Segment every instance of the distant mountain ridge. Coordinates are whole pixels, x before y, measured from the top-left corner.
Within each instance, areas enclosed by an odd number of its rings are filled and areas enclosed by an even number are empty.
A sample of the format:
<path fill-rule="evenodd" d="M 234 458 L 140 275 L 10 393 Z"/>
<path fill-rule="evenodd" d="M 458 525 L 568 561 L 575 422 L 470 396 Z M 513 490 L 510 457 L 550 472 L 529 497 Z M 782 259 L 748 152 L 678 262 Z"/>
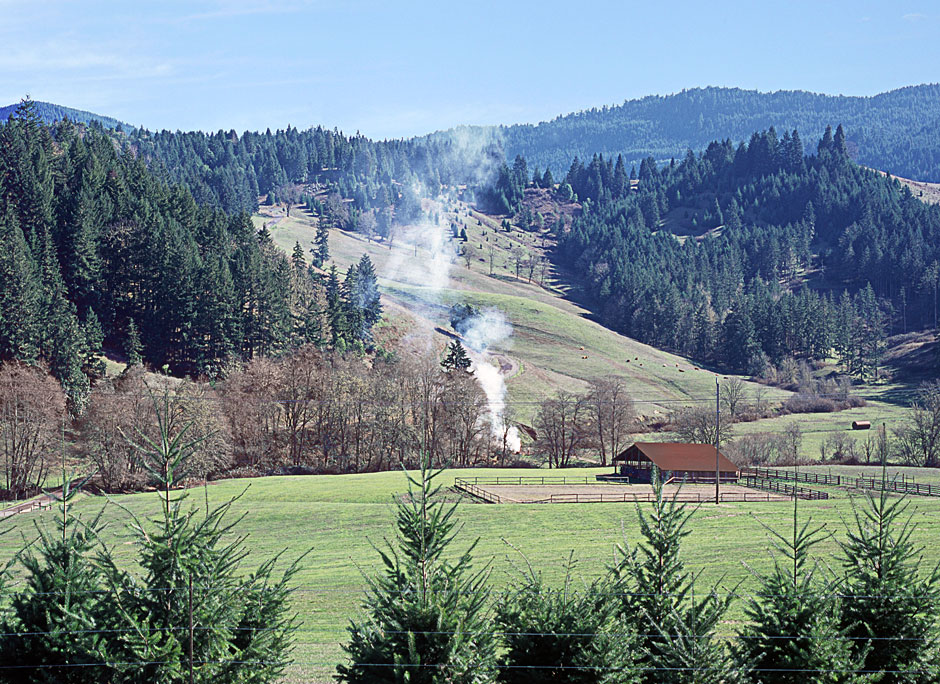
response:
<path fill-rule="evenodd" d="M 114 118 L 51 103 L 34 101 L 36 111 L 43 123 L 51 124 L 66 118 L 75 123 L 87 124 L 97 120 L 105 129 L 115 129 L 120 127 L 124 130 L 135 128 Z M 19 103 L 0 107 L 0 122 L 5 122 L 15 111 Z"/>
<path fill-rule="evenodd" d="M 683 157 L 687 149 L 700 150 L 712 141 L 730 138 L 733 142 L 746 141 L 754 132 L 774 126 L 781 136 L 785 130 L 798 129 L 807 143 L 817 140 L 826 125 L 844 124 L 851 153 L 859 163 L 922 181 L 940 181 L 940 87 L 938 83 L 901 88 L 869 97 L 823 95 L 804 91 L 763 92 L 733 88 L 708 87 L 686 90 L 668 96 L 649 96 L 610 107 L 597 108 L 560 116 L 548 122 L 488 128 L 500 132 L 508 160 L 522 154 L 531 166 L 550 167 L 556 176 L 566 172 L 574 157 L 590 160 L 592 155 L 623 156 L 628 168 L 650 155 L 660 162 Z"/>

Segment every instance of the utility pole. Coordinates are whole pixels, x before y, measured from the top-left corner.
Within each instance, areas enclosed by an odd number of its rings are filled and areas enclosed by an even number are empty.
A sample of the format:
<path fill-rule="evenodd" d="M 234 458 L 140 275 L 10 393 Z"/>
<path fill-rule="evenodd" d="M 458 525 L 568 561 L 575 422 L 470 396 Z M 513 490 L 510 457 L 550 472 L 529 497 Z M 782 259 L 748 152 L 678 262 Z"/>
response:
<path fill-rule="evenodd" d="M 720 414 L 720 387 L 717 375 L 715 379 L 716 385 L 716 425 L 715 444 L 716 466 L 715 501 L 716 505 L 720 503 L 720 471 L 719 448 Z"/>

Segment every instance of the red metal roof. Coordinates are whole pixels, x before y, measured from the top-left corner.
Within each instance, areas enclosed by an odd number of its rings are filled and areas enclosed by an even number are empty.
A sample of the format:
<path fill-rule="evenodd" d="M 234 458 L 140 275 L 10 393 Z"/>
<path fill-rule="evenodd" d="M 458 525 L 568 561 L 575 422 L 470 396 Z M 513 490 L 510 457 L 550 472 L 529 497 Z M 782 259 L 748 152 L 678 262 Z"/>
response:
<path fill-rule="evenodd" d="M 640 460 L 649 460 L 662 470 L 667 471 L 689 471 L 714 472 L 716 463 L 714 446 L 705 444 L 673 443 L 648 443 L 638 442 L 614 458 L 615 461 L 625 461 L 632 450 L 636 449 L 645 459 Z M 720 472 L 735 472 L 739 469 L 735 464 L 719 452 L 718 460 Z"/>

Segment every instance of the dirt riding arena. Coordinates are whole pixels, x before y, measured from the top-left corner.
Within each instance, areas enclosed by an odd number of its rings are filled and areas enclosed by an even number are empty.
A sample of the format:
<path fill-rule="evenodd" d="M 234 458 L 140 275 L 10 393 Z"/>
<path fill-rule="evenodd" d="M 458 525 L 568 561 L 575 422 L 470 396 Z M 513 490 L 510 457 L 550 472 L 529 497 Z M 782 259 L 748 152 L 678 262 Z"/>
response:
<path fill-rule="evenodd" d="M 588 478 L 554 478 L 565 482 L 545 482 L 551 478 L 458 478 L 455 484 L 456 488 L 488 503 L 590 503 L 645 502 L 654 500 L 651 484 L 621 484 L 590 482 Z M 783 494 L 755 489 L 735 484 L 722 484 L 720 488 L 721 502 L 748 502 L 791 501 L 790 497 Z M 713 484 L 664 485 L 664 495 L 671 498 L 678 492 L 677 501 L 692 503 L 714 501 L 715 489 Z"/>

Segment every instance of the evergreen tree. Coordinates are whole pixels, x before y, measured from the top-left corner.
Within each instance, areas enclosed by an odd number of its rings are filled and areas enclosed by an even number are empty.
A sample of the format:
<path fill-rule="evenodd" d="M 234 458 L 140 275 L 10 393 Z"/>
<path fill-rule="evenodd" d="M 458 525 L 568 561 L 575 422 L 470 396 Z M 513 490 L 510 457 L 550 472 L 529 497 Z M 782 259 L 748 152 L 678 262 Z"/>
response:
<path fill-rule="evenodd" d="M 135 446 L 142 464 L 161 493 L 161 515 L 149 524 L 136 519 L 132 526 L 138 548 L 139 578 L 109 562 L 105 565 L 109 585 L 116 594 L 112 601 L 123 628 L 115 641 L 121 646 L 116 666 L 130 681 L 223 683 L 276 681 L 283 675 L 297 624 L 289 613 L 289 583 L 298 569 L 299 559 L 278 578 L 275 574 L 276 557 L 246 574 L 240 570 L 245 555 L 244 538 L 231 535 L 241 518 L 231 523 L 225 520 L 234 500 L 213 508 L 184 507 L 186 493 L 173 497 L 171 490 L 188 476 L 194 451 L 205 438 L 189 436 L 193 423 L 183 423 L 170 406 L 168 389 L 153 398 L 159 433 L 155 440 L 139 432 Z"/>
<path fill-rule="evenodd" d="M 18 558 L 25 574 L 24 586 L 13 597 L 6 618 L 0 622 L 0 663 L 30 665 L 24 669 L 0 668 L 0 682 L 34 682 L 93 683 L 114 681 L 114 670 L 108 663 L 119 659 L 120 620 L 99 562 L 110 562 L 109 548 L 102 545 L 98 536 L 101 514 L 88 524 L 69 517 L 68 485 L 64 497 L 60 497 L 61 517 L 56 519 L 54 531 L 38 525 L 39 539 L 25 548 Z M 98 562 L 91 556 L 97 550 Z"/>
<path fill-rule="evenodd" d="M 761 370 L 755 366 L 759 361 L 760 347 L 757 341 L 755 329 L 753 321 L 745 306 L 741 306 L 728 313 L 722 326 L 722 334 L 721 339 L 723 359 L 728 366 L 736 371 L 756 374 Z"/>
<path fill-rule="evenodd" d="M 39 352 L 41 325 L 38 315 L 41 290 L 36 264 L 13 212 L 7 211 L 0 215 L 0 359 L 36 360 Z"/>
<path fill-rule="evenodd" d="M 876 495 L 867 494 L 862 508 L 854 504 L 854 524 L 849 528 L 846 541 L 841 543 L 846 578 L 841 592 L 846 596 L 842 616 L 842 626 L 854 647 L 853 654 L 862 661 L 864 671 L 884 673 L 879 680 L 885 684 L 924 683 L 937 681 L 940 677 L 937 660 L 937 611 L 940 606 L 940 569 L 936 565 L 925 573 L 921 571 L 923 549 L 912 542 L 915 523 L 912 514 L 907 514 L 908 502 L 903 498 L 889 498 L 886 472 L 883 468 L 881 491 Z"/>
<path fill-rule="evenodd" d="M 335 264 L 330 269 L 326 287 L 326 295 L 327 317 L 331 333 L 331 340 L 334 346 L 342 340 L 344 345 L 351 339 L 349 326 L 346 315 L 346 308 L 343 301 L 340 282 Z"/>
<path fill-rule="evenodd" d="M 66 298 L 65 286 L 61 276 L 54 246 L 48 231 L 44 231 L 40 244 L 40 276 L 42 284 L 42 292 L 39 304 L 41 331 L 40 352 L 49 364 L 50 371 L 62 385 L 68 399 L 69 410 L 75 417 L 83 413 L 90 387 L 88 378 L 82 370 L 88 355 L 88 347 L 84 332 L 77 318 L 74 304 Z"/>
<path fill-rule="evenodd" d="M 782 559 L 775 557 L 773 572 L 759 577 L 760 586 L 755 595 L 746 602 L 745 611 L 749 624 L 745 627 L 735 648 L 738 661 L 751 672 L 751 680 L 763 684 L 800 684 L 807 682 L 850 684 L 867 681 L 868 677 L 857 675 L 867 650 L 853 654 L 853 645 L 845 629 L 840 626 L 842 612 L 836 581 L 822 579 L 820 567 L 809 557 L 810 550 L 825 538 L 823 525 L 811 529 L 809 520 L 800 527 L 797 514 L 799 500 L 794 497 L 792 535 L 788 537 L 770 529 Z"/>
<path fill-rule="evenodd" d="M 101 261 L 98 254 L 99 238 L 98 231 L 107 218 L 99 206 L 101 196 L 108 197 L 103 193 L 104 182 L 103 171 L 100 164 L 95 157 L 91 157 L 89 163 L 91 167 L 82 174 L 82 180 L 75 208 L 69 222 L 65 227 L 67 232 L 63 240 L 65 244 L 65 255 L 63 269 L 68 289 L 80 312 L 84 312 L 86 308 L 96 304 L 101 276 Z"/>
<path fill-rule="evenodd" d="M 365 319 L 364 312 L 360 305 L 360 293 L 358 265 L 354 264 L 349 267 L 341 288 L 341 306 L 345 313 L 345 322 L 347 334 L 346 339 L 347 344 L 356 341 L 362 341 L 365 337 Z"/>
<path fill-rule="evenodd" d="M 310 250 L 313 256 L 312 261 L 313 265 L 322 269 L 330 257 L 329 250 L 329 229 L 324 219 L 320 218 L 318 221 L 316 237 L 312 244 L 315 246 Z"/>
<path fill-rule="evenodd" d="M 385 567 L 381 574 L 368 578 L 369 588 L 364 607 L 368 617 L 349 626 L 350 640 L 343 647 L 351 661 L 338 667 L 338 680 L 346 682 L 436 684 L 474 684 L 492 681 L 496 673 L 496 642 L 487 608 L 487 570 L 473 572 L 472 553 L 476 543 L 455 558 L 448 552 L 456 535 L 456 504 L 449 506 L 441 500 L 440 486 L 433 481 L 444 471 L 431 471 L 424 458 L 418 477 L 408 474 L 409 496 L 397 499 L 396 541 L 378 552 Z"/>
<path fill-rule="evenodd" d="M 83 371 L 89 378 L 99 378 L 104 377 L 106 370 L 104 362 L 100 357 L 103 352 L 104 335 L 98 318 L 93 308 L 89 308 L 82 329 L 85 342 L 85 357 L 83 363 Z"/>
<path fill-rule="evenodd" d="M 821 157 L 825 154 L 831 153 L 833 149 L 833 134 L 831 125 L 827 125 L 823 136 L 820 140 L 817 146 L 817 154 Z"/>
<path fill-rule="evenodd" d="M 441 366 L 444 370 L 449 371 L 458 369 L 463 370 L 467 370 L 473 364 L 459 340 L 454 340 L 448 346 L 444 357 L 441 362 Z"/>
<path fill-rule="evenodd" d="M 295 245 L 292 251 L 291 258 L 291 265 L 294 273 L 302 273 L 306 271 L 306 262 L 303 249 L 298 241 L 295 241 Z"/>
<path fill-rule="evenodd" d="M 363 253 L 358 263 L 354 290 L 352 294 L 356 306 L 361 313 L 362 321 L 361 331 L 359 336 L 362 341 L 371 341 L 371 331 L 381 318 L 382 308 L 375 269 L 367 253 Z"/>
<path fill-rule="evenodd" d="M 837 127 L 833 140 L 833 151 L 841 158 L 848 158 L 848 151 L 845 133 L 841 122 Z"/>
<path fill-rule="evenodd" d="M 680 557 L 681 541 L 691 532 L 686 526 L 696 510 L 679 504 L 676 497 L 666 498 L 657 470 L 653 482 L 654 502 L 648 514 L 637 506 L 642 542 L 632 549 L 626 546 L 617 547 L 621 559 L 611 570 L 621 598 L 620 619 L 639 635 L 638 644 L 643 655 L 639 661 L 644 682 L 715 683 L 732 681 L 735 668 L 725 647 L 715 636 L 716 628 L 730 605 L 731 595 L 721 599 L 714 591 L 703 597 L 695 597 L 695 578 L 686 570 Z"/>
<path fill-rule="evenodd" d="M 634 635 L 625 632 L 617 617 L 617 588 L 598 580 L 579 589 L 572 586 L 574 562 L 569 558 L 565 568 L 565 580 L 561 590 L 546 585 L 541 574 L 530 566 L 522 578 L 496 606 L 496 622 L 503 635 L 504 654 L 500 659 L 499 681 L 514 684 L 551 682 L 570 683 L 626 684 L 641 681 L 633 662 L 636 648 Z"/>
<path fill-rule="evenodd" d="M 142 365 L 143 361 L 142 356 L 143 347 L 140 338 L 139 332 L 133 318 L 128 320 L 124 350 L 128 366 Z"/>
<path fill-rule="evenodd" d="M 542 183 L 541 187 L 552 190 L 555 182 L 550 169 L 547 167 L 542 177 Z"/>

